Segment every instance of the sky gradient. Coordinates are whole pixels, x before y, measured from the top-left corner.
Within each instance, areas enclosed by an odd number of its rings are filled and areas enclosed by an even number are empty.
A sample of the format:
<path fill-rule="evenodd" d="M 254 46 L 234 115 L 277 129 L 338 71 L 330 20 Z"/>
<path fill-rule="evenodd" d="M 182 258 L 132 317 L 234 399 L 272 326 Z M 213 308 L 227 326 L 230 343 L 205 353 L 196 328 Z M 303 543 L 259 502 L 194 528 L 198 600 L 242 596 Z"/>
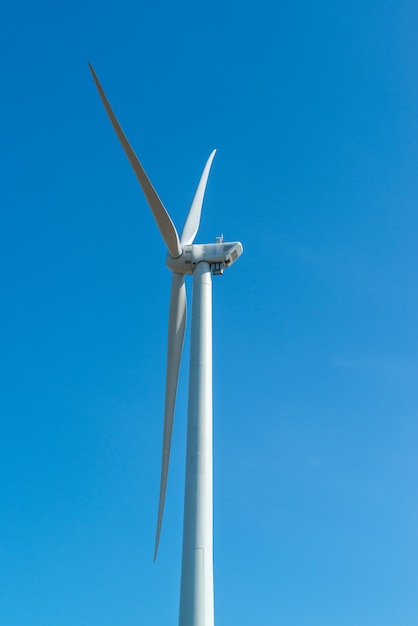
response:
<path fill-rule="evenodd" d="M 218 234 L 243 243 L 244 255 L 214 283 L 214 539 L 216 626 L 415 626 L 418 622 L 418 453 L 418 293 L 417 289 L 418 175 L 418 11 L 416 3 L 404 0 L 302 3 L 182 2 L 46 2 L 3 6 L 0 23 L 2 68 L 2 150 L 0 359 L 0 623 L 4 626 L 165 626 L 178 623 L 187 398 L 188 334 L 181 372 L 165 513 L 157 563 L 152 562 L 158 501 L 170 274 L 166 269 L 164 245 L 134 175 L 106 115 L 86 63 L 92 62 L 116 115 L 176 225 L 181 229 L 207 156 L 217 147 L 196 242 L 213 242 Z"/>

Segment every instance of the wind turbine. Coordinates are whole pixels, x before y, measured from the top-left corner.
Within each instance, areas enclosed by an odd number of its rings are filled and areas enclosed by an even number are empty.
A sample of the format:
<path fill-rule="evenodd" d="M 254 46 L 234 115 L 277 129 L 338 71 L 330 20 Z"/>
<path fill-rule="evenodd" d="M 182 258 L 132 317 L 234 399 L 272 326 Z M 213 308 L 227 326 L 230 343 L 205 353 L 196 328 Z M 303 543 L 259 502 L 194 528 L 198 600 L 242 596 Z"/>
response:
<path fill-rule="evenodd" d="M 162 522 L 167 481 L 173 422 L 180 364 L 186 324 L 186 305 L 185 274 L 193 275 L 187 439 L 181 584 L 179 626 L 214 626 L 213 565 L 213 491 L 212 446 L 212 274 L 219 275 L 242 254 L 243 248 L 240 242 L 224 243 L 222 237 L 217 238 L 216 243 L 193 244 L 199 227 L 203 199 L 211 165 L 215 154 L 215 150 L 210 154 L 203 171 L 180 238 L 172 221 L 129 143 L 113 112 L 92 66 L 88 65 L 107 113 L 145 195 L 168 251 L 165 263 L 172 272 L 172 282 L 169 315 L 165 405 L 160 493 L 154 556 L 154 562 L 157 555 Z"/>

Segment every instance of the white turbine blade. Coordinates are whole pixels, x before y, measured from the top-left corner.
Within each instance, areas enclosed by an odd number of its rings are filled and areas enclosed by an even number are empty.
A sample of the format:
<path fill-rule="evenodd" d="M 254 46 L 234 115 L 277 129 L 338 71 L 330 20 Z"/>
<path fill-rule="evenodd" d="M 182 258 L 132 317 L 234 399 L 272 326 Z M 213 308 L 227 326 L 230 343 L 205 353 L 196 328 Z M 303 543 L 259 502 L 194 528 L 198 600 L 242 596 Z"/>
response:
<path fill-rule="evenodd" d="M 202 174 L 193 200 L 187 217 L 185 222 L 180 240 L 182 246 L 192 244 L 198 231 L 204 195 L 210 170 L 212 162 L 216 152 L 214 149 L 207 161 Z"/>
<path fill-rule="evenodd" d="M 91 64 L 89 63 L 90 69 L 100 96 L 110 120 L 122 146 L 129 160 L 137 178 L 149 204 L 161 234 L 170 254 L 174 259 L 181 255 L 182 251 L 178 235 L 174 225 L 166 209 L 157 194 L 138 159 L 128 141 L 118 121 L 111 108 L 103 89 Z"/>
<path fill-rule="evenodd" d="M 154 556 L 154 562 L 157 555 L 163 515 L 167 481 L 172 432 L 176 396 L 181 357 L 184 340 L 186 317 L 186 295 L 184 275 L 173 273 L 170 303 L 168 337 L 165 408 L 161 474 L 159 505 Z"/>

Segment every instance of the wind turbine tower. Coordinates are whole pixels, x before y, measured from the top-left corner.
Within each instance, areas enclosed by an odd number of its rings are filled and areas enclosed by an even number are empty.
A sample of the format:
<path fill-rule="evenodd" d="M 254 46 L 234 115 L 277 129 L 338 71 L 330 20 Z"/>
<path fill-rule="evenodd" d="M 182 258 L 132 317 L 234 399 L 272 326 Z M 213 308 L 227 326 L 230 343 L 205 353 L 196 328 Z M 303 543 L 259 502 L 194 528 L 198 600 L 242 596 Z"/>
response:
<path fill-rule="evenodd" d="M 186 323 L 186 303 L 185 274 L 193 275 L 187 437 L 186 468 L 179 626 L 214 626 L 213 557 L 212 385 L 212 275 L 219 275 L 242 255 L 243 248 L 240 242 L 223 242 L 222 238 L 217 238 L 216 243 L 193 244 L 199 227 L 204 194 L 215 151 L 211 153 L 206 163 L 180 237 L 166 209 L 158 196 L 128 141 L 113 112 L 92 66 L 88 65 L 107 113 L 144 193 L 167 248 L 166 264 L 172 272 L 172 280 L 169 315 L 163 443 L 159 504 L 154 556 L 155 561 L 157 554 L 162 522 L 167 481 L 173 421 L 179 373 Z"/>

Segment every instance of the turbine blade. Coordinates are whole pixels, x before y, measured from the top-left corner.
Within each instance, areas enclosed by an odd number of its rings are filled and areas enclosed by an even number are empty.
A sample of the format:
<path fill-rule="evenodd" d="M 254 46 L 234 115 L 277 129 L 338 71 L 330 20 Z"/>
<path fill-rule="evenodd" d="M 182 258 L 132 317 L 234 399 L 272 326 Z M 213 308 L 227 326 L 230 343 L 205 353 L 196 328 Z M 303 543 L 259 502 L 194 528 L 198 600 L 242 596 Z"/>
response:
<path fill-rule="evenodd" d="M 111 108 L 107 98 L 91 64 L 89 63 L 90 70 L 102 101 L 110 120 L 122 146 L 129 160 L 154 216 L 161 234 L 170 254 L 174 258 L 181 256 L 182 250 L 177 232 L 173 223 L 166 209 L 157 194 L 144 170 L 127 139 L 118 121 Z"/>
<path fill-rule="evenodd" d="M 158 515 L 154 556 L 154 562 L 157 555 L 164 508 L 169 462 L 173 422 L 178 380 L 182 350 L 184 341 L 186 318 L 186 295 L 184 275 L 173 273 L 170 303 L 168 337 L 165 408 L 160 489 Z"/>
<path fill-rule="evenodd" d="M 183 229 L 180 240 L 182 246 L 192 244 L 198 231 L 204 195 L 210 170 L 212 162 L 217 150 L 213 150 L 206 163 L 197 188 L 187 217 Z"/>

